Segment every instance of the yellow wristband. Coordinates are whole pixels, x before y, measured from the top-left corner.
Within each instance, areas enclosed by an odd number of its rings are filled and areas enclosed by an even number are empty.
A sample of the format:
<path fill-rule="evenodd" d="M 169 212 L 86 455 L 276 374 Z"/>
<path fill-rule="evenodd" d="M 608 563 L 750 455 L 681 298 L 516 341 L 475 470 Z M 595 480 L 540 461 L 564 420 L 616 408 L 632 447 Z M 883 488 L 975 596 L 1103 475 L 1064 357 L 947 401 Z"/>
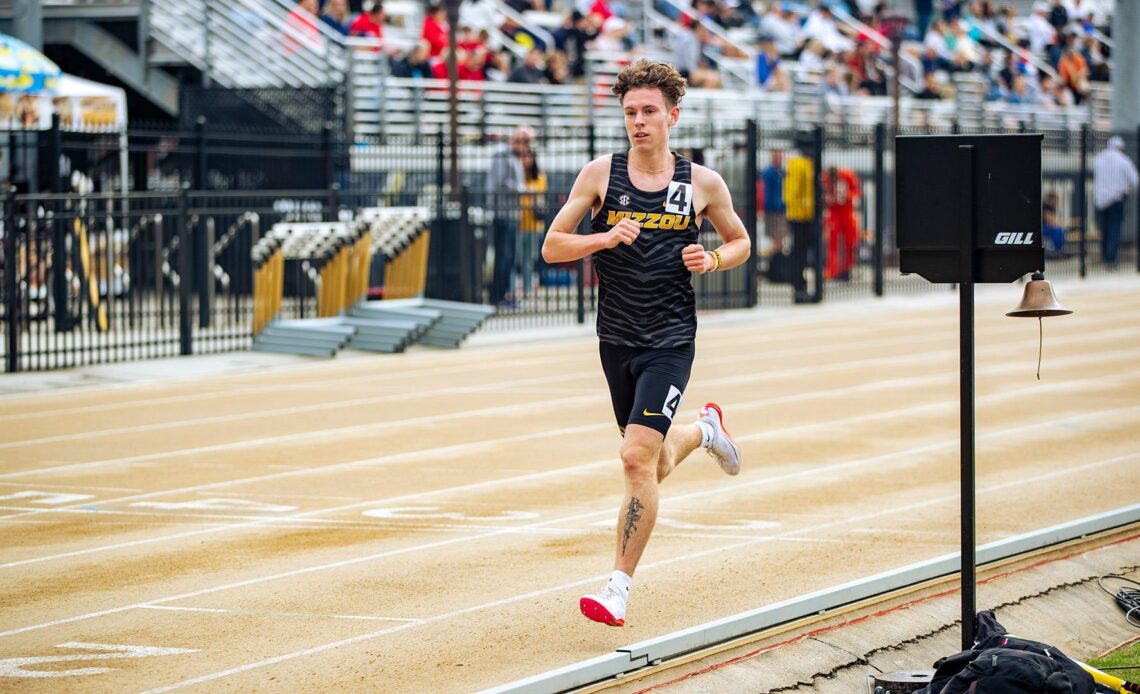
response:
<path fill-rule="evenodd" d="M 719 259 L 715 251 L 706 251 L 706 254 L 710 256 L 713 260 L 714 264 L 713 268 L 706 270 L 706 272 L 715 272 L 719 267 Z"/>
<path fill-rule="evenodd" d="M 720 254 L 718 249 L 714 249 L 712 252 L 714 256 L 716 263 L 713 271 L 719 270 L 723 262 L 723 260 Z"/>

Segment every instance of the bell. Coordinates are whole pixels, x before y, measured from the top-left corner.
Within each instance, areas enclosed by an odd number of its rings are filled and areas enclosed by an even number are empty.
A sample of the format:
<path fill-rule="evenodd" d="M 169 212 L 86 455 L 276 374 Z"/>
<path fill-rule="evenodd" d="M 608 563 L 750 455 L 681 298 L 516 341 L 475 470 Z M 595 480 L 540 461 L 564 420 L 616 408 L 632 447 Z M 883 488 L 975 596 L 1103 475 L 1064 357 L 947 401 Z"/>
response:
<path fill-rule="evenodd" d="M 1026 285 L 1021 303 L 1013 310 L 1005 315 L 1012 317 L 1035 317 L 1040 318 L 1070 314 L 1074 312 L 1064 307 L 1058 302 L 1050 282 L 1045 279 L 1043 273 L 1036 272 L 1031 275 L 1031 281 Z"/>

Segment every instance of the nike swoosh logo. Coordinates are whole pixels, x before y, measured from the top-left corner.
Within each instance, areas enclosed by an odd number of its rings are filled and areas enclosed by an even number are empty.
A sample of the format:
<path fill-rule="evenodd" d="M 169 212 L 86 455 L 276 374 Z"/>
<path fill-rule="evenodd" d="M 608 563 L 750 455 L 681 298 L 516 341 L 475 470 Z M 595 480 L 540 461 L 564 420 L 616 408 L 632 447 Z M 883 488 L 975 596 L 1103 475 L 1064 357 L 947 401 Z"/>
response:
<path fill-rule="evenodd" d="M 666 416 L 665 414 L 661 413 L 657 413 L 651 412 L 646 409 L 643 409 L 643 416 L 649 416 L 647 417 L 658 416 Z"/>

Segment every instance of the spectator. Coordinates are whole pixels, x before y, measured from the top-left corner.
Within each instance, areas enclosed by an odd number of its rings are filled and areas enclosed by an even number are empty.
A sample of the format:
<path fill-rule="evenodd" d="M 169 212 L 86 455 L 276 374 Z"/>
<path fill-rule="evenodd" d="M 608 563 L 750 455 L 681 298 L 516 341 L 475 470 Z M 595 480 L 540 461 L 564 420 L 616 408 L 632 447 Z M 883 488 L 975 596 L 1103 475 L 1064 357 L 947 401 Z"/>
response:
<path fill-rule="evenodd" d="M 939 84 L 933 71 L 928 71 L 924 76 L 923 89 L 914 97 L 923 100 L 943 100 L 942 88 Z"/>
<path fill-rule="evenodd" d="M 934 4 L 933 0 L 914 0 L 914 5 L 916 17 L 916 25 L 918 36 L 925 36 L 934 14 Z"/>
<path fill-rule="evenodd" d="M 801 68 L 808 70 L 823 70 L 826 66 L 825 56 L 827 52 L 823 44 L 819 41 L 815 39 L 810 39 L 805 45 L 803 50 L 800 54 L 799 61 Z"/>
<path fill-rule="evenodd" d="M 427 79 L 433 77 L 429 46 L 426 41 L 420 40 L 404 55 L 393 61 L 391 65 L 391 73 L 393 77 L 410 78 L 420 78 Z"/>
<path fill-rule="evenodd" d="M 941 20 L 937 20 L 932 23 L 925 36 L 923 42 L 926 56 L 931 57 L 940 65 L 940 69 L 947 69 L 953 60 L 953 54 L 946 37 L 948 33 L 946 23 Z"/>
<path fill-rule="evenodd" d="M 973 24 L 979 31 L 979 36 L 974 39 L 988 48 L 996 48 L 999 44 L 989 37 L 1001 33 L 998 24 L 998 13 L 992 0 L 983 0 L 978 6 L 978 14 L 973 17 Z"/>
<path fill-rule="evenodd" d="M 450 79 L 448 62 L 451 54 L 454 52 L 456 57 L 457 75 L 466 57 L 466 53 L 459 49 L 446 48 L 442 53 L 431 59 L 431 67 L 432 77 L 436 79 L 446 80 Z"/>
<path fill-rule="evenodd" d="M 1029 87 L 1026 78 L 1022 75 L 1018 74 L 1014 76 L 1012 86 L 1006 96 L 1005 101 L 1011 104 L 1028 104 L 1033 102 L 1029 91 Z"/>
<path fill-rule="evenodd" d="M 694 22 L 681 21 L 679 31 L 672 38 L 671 58 L 674 67 L 683 78 L 692 85 L 692 75 L 701 67 L 701 42 L 694 30 Z"/>
<path fill-rule="evenodd" d="M 461 26 L 469 27 L 474 31 L 497 26 L 499 21 L 499 13 L 497 8 L 491 0 L 462 0 L 459 9 L 459 21 Z"/>
<path fill-rule="evenodd" d="M 765 234 L 772 242 L 773 251 L 782 253 L 786 242 L 788 230 L 788 222 L 785 215 L 786 207 L 783 197 L 784 172 L 783 167 L 783 151 L 775 148 L 771 153 L 770 163 L 761 173 L 761 184 Z"/>
<path fill-rule="evenodd" d="M 1106 57 L 1103 52 L 1101 43 L 1095 38 L 1090 36 L 1083 40 L 1084 50 L 1082 52 L 1085 56 L 1088 67 L 1090 81 L 1108 82 L 1111 78 L 1108 62 Z"/>
<path fill-rule="evenodd" d="M 1033 90 L 1033 103 L 1044 106 L 1052 110 L 1058 105 L 1055 96 L 1056 84 L 1051 75 L 1044 74 L 1040 77 L 1037 89 Z"/>
<path fill-rule="evenodd" d="M 529 295 L 532 291 L 541 247 L 546 229 L 547 210 L 546 195 L 548 186 L 546 174 L 540 169 L 533 147 L 529 147 L 521 155 L 521 160 L 526 194 L 520 196 L 520 212 L 516 270 L 521 277 L 524 295 Z"/>
<path fill-rule="evenodd" d="M 457 46 L 465 52 L 469 52 L 488 48 L 480 35 L 469 25 L 461 25 L 458 30 L 456 40 Z"/>
<path fill-rule="evenodd" d="M 293 53 L 302 48 L 315 50 L 320 48 L 320 33 L 317 16 L 319 10 L 317 0 L 297 0 L 286 20 L 288 30 L 285 39 L 285 52 Z"/>
<path fill-rule="evenodd" d="M 586 46 L 597 37 L 597 26 L 593 25 L 593 18 L 574 9 L 564 20 L 561 27 L 553 32 L 556 48 L 566 54 L 571 76 L 575 78 L 583 77 L 585 73 L 585 60 Z"/>
<path fill-rule="evenodd" d="M 626 21 L 616 16 L 611 16 L 603 22 L 600 34 L 593 41 L 593 50 L 601 52 L 625 52 L 629 47 L 626 41 L 629 29 Z"/>
<path fill-rule="evenodd" d="M 1030 44 L 1029 48 L 1032 53 L 1042 54 L 1047 47 L 1056 41 L 1057 33 L 1054 27 L 1048 22 L 1048 6 L 1043 2 L 1039 0 L 1033 5 L 1033 11 L 1026 23 L 1026 29 Z"/>
<path fill-rule="evenodd" d="M 381 0 L 375 0 L 364 12 L 360 13 L 357 17 L 349 26 L 347 35 L 355 37 L 365 37 L 379 39 L 383 38 L 383 27 L 385 16 Z"/>
<path fill-rule="evenodd" d="M 807 282 L 804 273 L 819 249 L 812 231 L 814 217 L 815 181 L 814 163 L 810 155 L 810 148 L 802 133 L 797 135 L 797 148 L 801 152 L 789 158 L 784 185 L 784 200 L 792 236 L 791 270 L 790 279 L 794 293 L 794 303 L 805 303 L 812 300 L 807 291 Z"/>
<path fill-rule="evenodd" d="M 487 80 L 502 83 L 506 82 L 512 68 L 510 56 L 506 50 L 501 50 L 497 51 L 493 51 L 489 54 L 485 71 Z"/>
<path fill-rule="evenodd" d="M 1065 240 L 1065 230 L 1059 219 L 1057 210 L 1059 199 L 1058 192 L 1052 191 L 1045 196 L 1042 206 L 1042 236 L 1045 248 L 1046 258 L 1051 259 L 1065 258 L 1067 255 L 1064 251 Z"/>
<path fill-rule="evenodd" d="M 1094 201 L 1097 225 L 1100 231 L 1102 256 L 1103 261 L 1110 266 L 1115 266 L 1121 233 L 1125 202 L 1128 196 L 1136 191 L 1139 183 L 1136 166 L 1123 151 L 1124 145 L 1122 137 L 1114 136 L 1109 139 L 1106 149 L 1096 156 L 1093 162 L 1094 190 Z"/>
<path fill-rule="evenodd" d="M 1047 16 L 1048 21 L 1053 27 L 1058 34 L 1063 33 L 1069 22 L 1069 16 L 1068 11 L 1064 5 L 1062 0 L 1053 0 L 1053 5 L 1050 9 Z"/>
<path fill-rule="evenodd" d="M 779 4 L 768 11 L 761 20 L 760 25 L 761 33 L 772 37 L 778 53 L 784 57 L 793 57 L 799 52 L 804 40 L 799 24 L 790 10 Z"/>
<path fill-rule="evenodd" d="M 948 23 L 952 23 L 958 20 L 961 16 L 966 0 L 942 0 L 942 18 Z"/>
<path fill-rule="evenodd" d="M 551 84 L 566 84 L 570 83 L 571 78 L 569 66 L 565 54 L 559 51 L 553 51 L 546 59 L 545 81 Z"/>
<path fill-rule="evenodd" d="M 848 65 L 851 70 L 858 88 L 863 93 L 876 96 L 885 96 L 887 92 L 887 83 L 886 76 L 879 67 L 878 58 L 873 45 L 869 40 L 858 43 Z"/>
<path fill-rule="evenodd" d="M 981 47 L 967 34 L 964 20 L 958 20 L 951 25 L 947 43 L 953 55 L 953 63 L 957 71 L 971 71 L 975 64 L 979 63 L 981 58 Z"/>
<path fill-rule="evenodd" d="M 429 56 L 436 57 L 442 54 L 449 44 L 449 28 L 446 16 L 446 11 L 442 2 L 435 2 L 428 5 L 426 15 L 422 26 L 421 37 L 429 43 Z"/>
<path fill-rule="evenodd" d="M 824 95 L 828 97 L 844 97 L 849 95 L 849 91 L 841 76 L 841 68 L 835 64 L 830 64 L 825 71 L 823 90 Z"/>
<path fill-rule="evenodd" d="M 545 81 L 546 77 L 545 71 L 546 55 L 542 50 L 536 47 L 529 51 L 522 62 L 511 71 L 507 81 L 513 83 L 539 84 Z"/>
<path fill-rule="evenodd" d="M 491 288 L 490 303 L 505 308 L 513 308 L 517 305 L 512 296 L 511 274 L 513 269 L 519 218 L 519 194 L 525 191 L 525 178 L 521 156 L 532 147 L 534 130 L 527 125 L 519 125 L 507 142 L 494 153 L 490 170 L 486 179 L 488 203 L 493 215 L 492 232 L 492 245 L 495 257 Z"/>
<path fill-rule="evenodd" d="M 487 51 L 483 48 L 479 48 L 471 51 L 460 51 L 457 67 L 458 79 L 460 80 L 481 82 L 486 80 Z"/>
<path fill-rule="evenodd" d="M 1080 104 L 1088 95 L 1090 91 L 1088 66 L 1080 52 L 1074 46 L 1069 46 L 1065 50 L 1058 64 L 1057 68 L 1060 81 L 1073 93 L 1075 103 Z"/>
<path fill-rule="evenodd" d="M 347 36 L 349 32 L 349 28 L 351 17 L 351 13 L 349 9 L 347 0 L 327 0 L 321 19 L 326 25 L 341 36 Z"/>
<path fill-rule="evenodd" d="M 997 26 L 998 32 L 1004 36 L 1009 41 L 1016 44 L 1021 38 L 1017 28 L 1017 16 L 1016 11 L 1011 5 L 1005 5 L 1001 11 L 1000 16 L 997 20 Z"/>
<path fill-rule="evenodd" d="M 809 39 L 814 39 L 820 41 L 828 51 L 835 53 L 849 50 L 854 47 L 854 42 L 842 33 L 832 14 L 830 7 L 822 4 L 810 14 L 803 28 L 803 34 Z"/>
<path fill-rule="evenodd" d="M 773 74 L 779 66 L 780 60 L 780 56 L 776 48 L 775 42 L 771 36 L 765 35 L 760 38 L 760 50 L 757 57 L 757 84 L 761 87 L 767 89 L 771 81 Z"/>

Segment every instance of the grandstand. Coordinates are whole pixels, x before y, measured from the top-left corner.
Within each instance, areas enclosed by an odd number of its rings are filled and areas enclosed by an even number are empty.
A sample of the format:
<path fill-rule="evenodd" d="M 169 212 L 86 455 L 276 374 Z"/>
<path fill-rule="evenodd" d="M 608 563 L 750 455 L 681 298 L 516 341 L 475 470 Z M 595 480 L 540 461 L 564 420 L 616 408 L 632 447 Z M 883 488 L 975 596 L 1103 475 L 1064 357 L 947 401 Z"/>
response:
<path fill-rule="evenodd" d="M 992 2 L 969 4 L 987 10 L 977 17 L 969 12 L 920 36 L 913 20 L 900 29 L 891 11 L 911 9 L 909 1 L 895 0 L 867 13 L 868 2 L 834 3 L 835 11 L 824 16 L 808 2 L 755 3 L 761 11 L 704 0 L 695 8 L 679 0 L 620 3 L 626 29 L 606 34 L 600 25 L 615 11 L 599 1 L 584 18 L 574 7 L 487 0 L 460 4 L 461 54 L 473 54 L 474 67 L 463 69 L 461 88 L 461 123 L 466 130 L 534 121 L 553 131 L 563 124 L 614 120 L 617 112 L 596 108 L 592 97 L 620 66 L 639 56 L 675 60 L 674 49 L 696 24 L 706 28 L 698 69 L 718 74 L 714 81 L 733 91 L 734 109 L 718 113 L 708 102 L 726 101 L 720 91 L 693 91 L 690 107 L 731 123 L 752 116 L 774 126 L 817 120 L 846 121 L 854 110 L 858 123 L 877 123 L 892 106 L 886 92 L 893 75 L 892 40 L 899 38 L 902 123 L 1000 127 L 1017 120 L 1039 127 L 1105 126 L 1107 119 L 1113 42 L 1107 35 L 1111 15 L 1108 3 L 1084 2 L 1085 16 L 1071 18 L 1058 35 L 1076 37 L 1090 70 L 1084 82 L 1075 77 L 1069 98 L 1057 90 L 1042 91 L 1038 76 L 1057 81 L 1061 46 L 1037 46 L 1038 19 L 1032 2 L 1014 3 L 1015 16 L 995 16 Z M 443 75 L 439 54 L 429 56 L 424 77 L 407 81 L 408 56 L 424 35 L 425 5 L 404 0 L 384 3 L 383 38 L 344 35 L 289 0 L 242 0 L 238 2 L 47 0 L 42 4 L 44 45 L 69 47 L 169 116 L 204 107 L 179 100 L 179 87 L 193 84 L 241 91 L 248 110 L 286 127 L 339 118 L 350 142 L 444 124 L 448 118 L 447 91 L 431 80 Z M 534 45 L 545 50 L 540 88 L 527 89 L 510 75 Z M 916 98 L 923 90 L 923 72 L 935 71 L 942 97 L 936 105 Z M 1018 95 L 1009 72 L 1011 59 L 1029 80 L 1030 93 Z M 11 23 L 15 6 L 28 0 L 6 0 L 0 4 L 0 21 Z M 766 42 L 773 43 L 773 65 L 757 70 Z"/>
<path fill-rule="evenodd" d="M 958 16 L 913 17 L 912 2 L 726 2 L 719 0 L 587 3 L 466 0 L 458 4 L 456 101 L 451 100 L 439 22 L 447 14 L 416 0 L 391 0 L 380 11 L 333 18 L 294 0 L 0 0 L 0 24 L 11 32 L 39 21 L 45 51 L 66 68 L 128 87 L 131 119 L 121 134 L 61 128 L 44 138 L 13 131 L 8 152 L 21 206 L 49 210 L 90 230 L 92 248 L 112 256 L 82 272 L 56 249 L 69 238 L 46 217 L 30 222 L 50 242 L 27 249 L 39 269 L 16 282 L 25 318 L 24 368 L 116 357 L 111 347 L 66 346 L 62 362 L 47 354 L 60 346 L 35 346 L 59 331 L 84 331 L 87 311 L 130 308 L 97 337 L 110 340 L 118 328 L 144 306 L 185 305 L 198 319 L 180 319 L 178 334 L 169 332 L 169 317 L 155 312 L 155 350 L 243 349 L 252 344 L 251 251 L 262 233 L 278 223 L 360 223 L 372 208 L 412 207 L 427 211 L 431 240 L 422 294 L 445 299 L 487 304 L 495 260 L 489 237 L 494 217 L 526 203 L 533 218 L 548 221 L 586 160 L 624 145 L 626 133 L 608 87 L 621 68 L 642 55 L 684 64 L 693 81 L 672 144 L 721 172 L 756 243 L 757 262 L 735 277 L 697 279 L 698 301 L 707 309 L 792 301 L 788 286 L 774 279 L 772 244 L 762 225 L 763 192 L 752 183 L 774 150 L 814 157 L 818 169 L 845 168 L 858 182 L 856 267 L 839 282 L 811 268 L 812 299 L 913 290 L 922 284 L 894 273 L 891 137 L 893 133 L 1044 132 L 1044 185 L 1054 196 L 1067 249 L 1055 253 L 1056 273 L 1098 272 L 1091 166 L 1112 128 L 1113 3 L 1091 0 L 1055 27 L 1039 3 L 1017 3 L 1001 14 L 992 2 L 964 3 Z M 589 263 L 553 268 L 526 257 L 511 270 L 517 287 L 485 329 L 589 320 L 596 300 Z M 548 178 L 546 194 L 490 201 L 484 189 L 485 173 L 506 134 L 522 124 L 536 128 L 536 159 Z M 288 279 L 281 318 L 307 318 L 318 314 L 314 287 Z M 110 223 L 95 220 L 92 207 L 72 209 L 73 173 L 90 182 L 100 205 L 124 210 Z M 98 302 L 81 301 L 87 284 L 105 288 Z M 217 238 L 180 245 L 183 231 Z M 385 281 L 377 268 L 367 286 L 374 295 Z M 1134 229 L 1137 216 L 1130 203 L 1124 228 Z M 1133 236 L 1125 234 L 1124 253 L 1133 253 Z M 183 269 L 181 247 L 194 256 Z M 825 235 L 822 209 L 814 225 Z"/>

